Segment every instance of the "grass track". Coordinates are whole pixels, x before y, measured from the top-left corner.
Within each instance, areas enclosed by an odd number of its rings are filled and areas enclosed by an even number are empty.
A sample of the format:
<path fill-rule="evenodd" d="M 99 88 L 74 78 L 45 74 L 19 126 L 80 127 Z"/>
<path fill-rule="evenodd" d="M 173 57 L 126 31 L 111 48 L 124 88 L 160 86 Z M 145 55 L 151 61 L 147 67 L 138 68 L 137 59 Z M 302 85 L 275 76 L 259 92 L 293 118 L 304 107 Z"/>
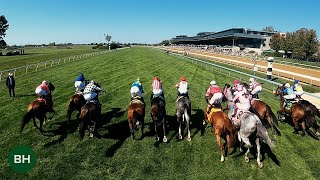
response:
<path fill-rule="evenodd" d="M 1 146 L 0 173 L 3 179 L 78 179 L 82 178 L 89 179 L 156 179 L 160 178 L 165 179 L 268 179 L 318 179 L 320 175 L 318 168 L 320 163 L 320 155 L 319 142 L 308 136 L 303 137 L 292 134 L 293 128 L 287 124 L 280 124 L 283 136 L 276 138 L 276 148 L 272 149 L 272 153 L 264 153 L 264 169 L 259 169 L 254 158 L 250 163 L 245 163 L 243 155 L 239 155 L 239 151 L 227 157 L 224 163 L 220 163 L 220 154 L 215 140 L 210 128 L 205 128 L 205 133 L 201 137 L 201 125 L 205 106 L 204 93 L 210 81 L 214 79 L 219 84 L 230 83 L 233 79 L 229 78 L 155 50 L 144 48 L 131 48 L 89 58 L 18 77 L 16 79 L 17 84 L 16 93 L 19 97 L 12 99 L 8 98 L 7 91 L 4 86 L 0 86 L 0 100 L 3 104 L 0 108 L 0 140 Z M 87 78 L 97 80 L 108 93 L 100 96 L 100 100 L 103 105 L 103 125 L 99 132 L 101 139 L 90 139 L 86 136 L 83 141 L 78 141 L 78 132 L 74 125 L 69 134 L 65 131 L 66 121 L 66 109 L 70 96 L 74 93 L 73 80 L 81 71 Z M 44 79 L 52 81 L 56 87 L 56 91 L 53 93 L 56 115 L 53 120 L 45 124 L 44 128 L 49 136 L 43 136 L 29 123 L 25 128 L 23 134 L 17 133 L 20 122 L 28 104 L 35 96 L 26 96 L 34 93 L 35 87 Z M 168 135 L 169 143 L 155 143 L 153 135 L 149 129 L 151 120 L 149 115 L 150 109 L 150 98 L 152 77 L 158 74 L 163 82 L 167 105 L 168 120 L 171 124 Z M 146 137 L 142 140 L 133 141 L 130 135 L 126 116 L 126 109 L 130 100 L 129 89 L 132 82 L 137 76 L 141 79 L 144 86 L 147 106 L 146 119 Z M 190 94 L 193 109 L 192 114 L 193 125 L 191 133 L 193 139 L 190 143 L 185 140 L 177 141 L 176 136 L 175 102 L 176 94 L 174 84 L 178 82 L 181 75 L 185 75 L 191 87 Z M 35 150 L 38 157 L 36 167 L 27 174 L 15 174 L 10 168 L 7 161 L 9 150 L 18 144 L 30 146 Z M 271 106 L 275 113 L 278 108 L 278 99 L 267 92 L 263 92 L 260 97 Z M 139 130 L 137 137 L 141 136 Z"/>

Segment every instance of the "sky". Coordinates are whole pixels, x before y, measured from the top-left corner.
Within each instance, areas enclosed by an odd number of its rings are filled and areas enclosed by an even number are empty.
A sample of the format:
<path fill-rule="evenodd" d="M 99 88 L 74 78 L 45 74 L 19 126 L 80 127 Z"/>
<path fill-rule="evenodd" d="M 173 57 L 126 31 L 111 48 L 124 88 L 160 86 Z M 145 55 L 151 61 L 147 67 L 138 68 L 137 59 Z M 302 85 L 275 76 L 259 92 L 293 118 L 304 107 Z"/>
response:
<path fill-rule="evenodd" d="M 267 26 L 273 26 L 275 30 L 283 32 L 291 32 L 303 28 L 313 29 L 317 31 L 318 39 L 320 39 L 320 1 L 316 0 L 303 1 L 299 0 L 229 0 L 225 1 L 209 0 L 13 0 L 0 0 L 0 15 L 4 15 L 9 23 L 9 28 L 4 39 L 10 45 L 41 44 L 47 44 L 51 42 L 60 43 L 98 43 L 105 42 L 104 34 L 112 35 L 111 41 L 123 43 L 159 43 L 163 40 L 167 40 L 179 35 L 183 35 L 193 36 L 200 32 L 215 32 L 238 27 L 259 30 Z"/>

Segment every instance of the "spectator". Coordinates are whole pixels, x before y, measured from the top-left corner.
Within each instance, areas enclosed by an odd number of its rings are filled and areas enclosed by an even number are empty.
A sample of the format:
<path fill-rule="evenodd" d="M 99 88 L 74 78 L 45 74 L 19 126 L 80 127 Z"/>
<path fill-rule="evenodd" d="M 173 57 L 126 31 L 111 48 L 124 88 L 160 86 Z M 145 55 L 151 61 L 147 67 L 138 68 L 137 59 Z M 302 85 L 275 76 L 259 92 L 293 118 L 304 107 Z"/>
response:
<path fill-rule="evenodd" d="M 6 80 L 6 86 L 7 86 L 9 90 L 9 94 L 11 98 L 11 91 L 14 98 L 15 96 L 15 90 L 14 92 L 15 85 L 15 81 L 12 73 L 9 73 L 9 75 Z"/>

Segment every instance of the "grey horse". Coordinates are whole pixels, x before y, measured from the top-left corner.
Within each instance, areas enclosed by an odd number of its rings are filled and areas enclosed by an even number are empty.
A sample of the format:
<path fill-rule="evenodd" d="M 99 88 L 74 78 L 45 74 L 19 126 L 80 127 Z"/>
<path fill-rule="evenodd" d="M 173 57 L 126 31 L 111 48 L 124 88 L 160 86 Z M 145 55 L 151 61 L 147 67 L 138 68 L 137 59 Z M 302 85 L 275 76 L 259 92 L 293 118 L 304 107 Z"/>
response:
<path fill-rule="evenodd" d="M 188 136 L 187 140 L 190 141 L 191 141 L 191 137 L 190 130 L 189 125 L 190 127 L 191 111 L 191 105 L 190 100 L 186 97 L 180 96 L 177 98 L 176 105 L 176 110 L 177 120 L 179 123 L 179 133 L 178 137 L 181 141 L 182 137 L 181 131 L 182 122 L 186 121 L 186 127 L 188 132 Z"/>
<path fill-rule="evenodd" d="M 258 167 L 261 168 L 263 167 L 263 162 L 262 164 L 261 160 L 260 147 L 261 149 L 260 141 L 262 140 L 266 143 L 271 147 L 275 146 L 271 140 L 268 134 L 267 130 L 262 124 L 259 118 L 254 114 L 250 112 L 245 112 L 240 118 L 240 129 L 238 133 L 238 138 L 240 142 L 240 151 L 242 152 L 241 146 L 244 142 L 248 147 L 247 151 L 245 154 L 245 162 L 249 162 L 248 154 L 253 146 L 250 140 L 254 140 L 257 147 L 257 159 Z"/>

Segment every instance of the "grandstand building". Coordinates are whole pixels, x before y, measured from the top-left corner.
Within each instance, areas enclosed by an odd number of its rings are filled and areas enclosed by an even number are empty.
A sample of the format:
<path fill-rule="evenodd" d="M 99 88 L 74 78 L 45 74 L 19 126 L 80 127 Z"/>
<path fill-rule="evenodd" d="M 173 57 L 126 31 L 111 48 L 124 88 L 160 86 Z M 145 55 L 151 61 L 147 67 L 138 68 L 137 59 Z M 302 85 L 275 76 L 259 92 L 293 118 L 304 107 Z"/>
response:
<path fill-rule="evenodd" d="M 258 31 L 241 28 L 233 28 L 218 32 L 201 32 L 196 35 L 197 36 L 189 37 L 185 35 L 180 35 L 175 37 L 170 40 L 171 43 L 177 45 L 184 45 L 188 44 L 193 45 L 214 45 L 223 47 L 224 46 L 230 46 L 234 47 L 235 46 L 240 47 L 240 49 L 250 48 L 257 49 L 261 51 L 270 50 L 270 41 L 271 37 L 275 32 Z"/>

